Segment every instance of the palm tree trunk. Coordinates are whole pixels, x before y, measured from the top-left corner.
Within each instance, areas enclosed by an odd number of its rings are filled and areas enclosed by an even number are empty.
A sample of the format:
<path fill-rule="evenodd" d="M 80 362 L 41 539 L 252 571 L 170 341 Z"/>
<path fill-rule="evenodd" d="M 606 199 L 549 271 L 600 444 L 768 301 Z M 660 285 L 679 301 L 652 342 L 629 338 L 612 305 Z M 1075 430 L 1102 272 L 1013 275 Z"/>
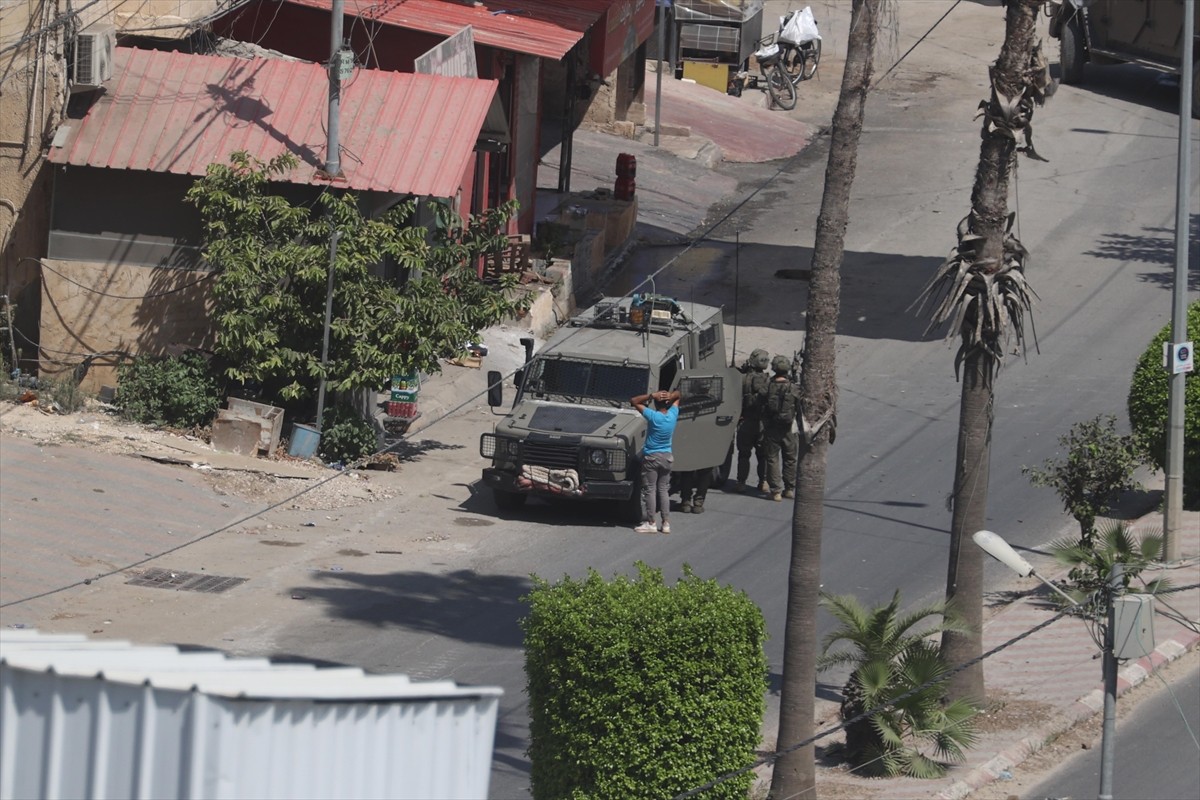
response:
<path fill-rule="evenodd" d="M 814 245 L 800 393 L 803 420 L 812 426 L 836 411 L 837 391 L 835 352 L 836 325 L 840 309 L 840 271 L 849 216 L 850 199 L 882 5 L 887 0 L 854 0 L 843 80 L 833 123 L 827 171 Z M 819 645 L 816 624 L 820 587 L 820 556 L 827 455 L 837 425 L 835 416 L 820 428 L 807 446 L 801 444 L 793 517 L 780 717 L 776 751 L 786 751 L 774 763 L 770 795 L 777 798 L 816 798 L 814 745 L 789 750 L 798 743 L 810 739 L 814 733 L 816 666 Z"/>
<path fill-rule="evenodd" d="M 950 555 L 946 595 L 976 630 L 968 635 L 947 632 L 942 638 L 943 652 L 949 664 L 958 665 L 979 657 L 982 652 L 983 553 L 969 538 L 984 526 L 986 512 L 995 364 L 995 356 L 975 346 L 965 353 L 952 519 Z M 1004 241 L 1008 230 L 1008 198 L 1009 178 L 1019 142 L 1015 138 L 990 124 L 985 115 L 981 132 L 981 152 L 972 194 L 972 211 L 969 221 L 970 232 L 983 238 L 978 252 L 981 272 L 998 272 L 1003 264 Z M 1006 36 L 991 75 L 997 94 L 1009 98 L 1018 97 L 1025 88 L 1034 47 L 1037 14 L 1044 0 L 1008 0 L 1006 11 Z M 954 674 L 948 685 L 948 698 L 982 702 L 986 695 L 982 662 Z M 975 322 L 973 315 L 964 322 L 964 341 Z M 985 335 L 1000 336 L 1003 331 L 986 331 Z"/>
<path fill-rule="evenodd" d="M 990 356 L 977 349 L 965 358 L 963 368 L 958 443 L 952 511 L 952 532 L 947 580 L 946 601 L 955 605 L 972 630 L 969 634 L 946 631 L 942 637 L 942 653 L 951 666 L 968 662 L 982 654 L 982 605 L 984 561 L 982 549 L 974 545 L 969 536 L 985 527 L 993 401 Z M 947 685 L 949 699 L 968 699 L 981 703 L 986 696 L 982 662 L 953 675 Z"/>

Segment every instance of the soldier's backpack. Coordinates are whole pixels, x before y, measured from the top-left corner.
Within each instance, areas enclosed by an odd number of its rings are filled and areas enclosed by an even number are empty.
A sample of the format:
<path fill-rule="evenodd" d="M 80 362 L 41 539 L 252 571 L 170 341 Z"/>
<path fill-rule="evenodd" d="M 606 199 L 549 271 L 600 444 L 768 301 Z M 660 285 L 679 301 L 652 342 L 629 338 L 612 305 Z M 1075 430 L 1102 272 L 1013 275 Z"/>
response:
<path fill-rule="evenodd" d="M 764 407 L 768 390 L 769 376 L 763 372 L 753 371 L 745 376 L 743 386 L 743 411 L 753 414 L 761 413 Z"/>
<path fill-rule="evenodd" d="M 790 425 L 795 419 L 796 404 L 793 384 L 789 381 L 772 381 L 768 389 L 766 414 L 770 421 Z"/>

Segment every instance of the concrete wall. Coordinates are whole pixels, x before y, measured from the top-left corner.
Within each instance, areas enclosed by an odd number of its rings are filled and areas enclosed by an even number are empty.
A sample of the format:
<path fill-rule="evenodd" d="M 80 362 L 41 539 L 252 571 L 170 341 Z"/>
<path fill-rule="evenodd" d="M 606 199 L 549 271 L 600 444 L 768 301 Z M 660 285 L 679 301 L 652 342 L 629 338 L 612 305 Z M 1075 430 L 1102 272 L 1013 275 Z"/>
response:
<path fill-rule="evenodd" d="M 65 7 L 65 0 L 34 0 L 30 2 L 4 3 L 0 47 L 14 46 L 24 39 L 28 39 L 0 58 L 0 244 L 0 294 L 7 295 L 15 307 L 14 325 L 22 370 L 36 371 L 35 350 L 39 315 L 38 258 L 44 257 L 49 223 L 50 175 L 43 162 L 42 151 L 62 118 L 65 78 L 61 27 L 37 34 L 59 18 Z M 10 348 L 5 347 L 4 363 L 12 360 Z"/>
<path fill-rule="evenodd" d="M 212 348 L 213 334 L 210 317 L 212 305 L 208 278 L 211 272 L 164 268 L 97 264 L 86 262 L 47 261 L 42 275 L 41 354 L 41 374 L 51 376 L 67 374 L 85 362 L 89 365 L 81 383 L 83 390 L 96 393 L 102 385 L 116 386 L 115 369 L 122 359 L 115 353 L 161 355 L 188 348 Z"/>

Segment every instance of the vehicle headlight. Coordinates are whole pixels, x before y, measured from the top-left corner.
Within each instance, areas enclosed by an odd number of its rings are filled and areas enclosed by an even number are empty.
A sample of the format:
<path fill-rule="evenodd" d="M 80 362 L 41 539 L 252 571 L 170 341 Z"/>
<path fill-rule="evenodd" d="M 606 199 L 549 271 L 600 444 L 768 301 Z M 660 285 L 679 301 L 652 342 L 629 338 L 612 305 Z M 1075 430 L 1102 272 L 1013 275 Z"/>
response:
<path fill-rule="evenodd" d="M 509 457 L 515 458 L 519 456 L 520 452 L 520 441 L 516 439 L 504 438 L 499 438 L 499 445 L 502 449 L 502 452 L 506 453 Z"/>
<path fill-rule="evenodd" d="M 480 442 L 480 455 L 485 458 L 494 458 L 497 446 L 497 437 L 491 433 L 486 433 L 481 435 Z"/>
<path fill-rule="evenodd" d="M 600 449 L 595 449 L 590 451 L 588 458 L 591 465 L 597 467 L 603 467 L 608 465 L 608 456 L 607 451 Z"/>

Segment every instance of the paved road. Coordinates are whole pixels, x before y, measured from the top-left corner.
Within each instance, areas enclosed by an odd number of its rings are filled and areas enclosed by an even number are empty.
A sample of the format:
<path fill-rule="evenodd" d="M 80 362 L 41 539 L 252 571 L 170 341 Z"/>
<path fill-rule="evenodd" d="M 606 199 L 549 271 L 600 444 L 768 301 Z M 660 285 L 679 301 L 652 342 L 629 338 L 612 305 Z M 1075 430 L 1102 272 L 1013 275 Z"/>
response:
<path fill-rule="evenodd" d="M 1166 673 L 1170 691 L 1162 690 L 1141 702 L 1128 717 L 1120 718 L 1116 726 L 1116 755 L 1113 777 L 1113 800 L 1200 800 L 1200 680 L 1200 666 L 1188 672 Z M 1100 782 L 1100 751 L 1098 745 L 1088 750 L 1081 750 L 1062 764 L 1056 772 L 1025 794 L 1027 798 L 1084 798 L 1096 796 Z"/>
<path fill-rule="evenodd" d="M 979 140 L 974 111 L 1004 30 L 999 8 L 963 3 L 871 99 L 862 142 L 844 270 L 840 350 L 839 438 L 830 456 L 822 565 L 826 589 L 877 602 L 899 586 L 908 602 L 940 594 L 943 588 L 958 404 L 952 346 L 923 338 L 923 322 L 907 309 L 953 243 L 954 226 L 967 210 Z M 1040 352 L 1009 359 L 997 389 L 988 524 L 1017 545 L 1036 547 L 1069 528 L 1053 493 L 1031 487 L 1019 470 L 1055 454 L 1056 439 L 1074 423 L 1101 413 L 1123 414 L 1128 376 L 1147 341 L 1169 318 L 1173 212 L 1174 130 L 1163 90 L 1142 74 L 1122 75 L 1108 96 L 1063 89 L 1036 118 L 1036 142 L 1049 163 L 1021 161 L 1014 199 L 1021 238 L 1034 254 L 1028 273 L 1041 297 L 1035 316 Z M 496 514 L 487 498 L 474 495 L 454 509 L 490 516 L 495 523 L 477 545 L 427 572 L 405 570 L 386 576 L 344 577 L 325 594 L 332 619 L 276 630 L 272 639 L 285 652 L 505 687 L 491 792 L 498 799 L 527 793 L 527 728 L 518 619 L 528 576 L 628 572 L 638 558 L 677 575 L 683 564 L 745 590 L 767 615 L 773 693 L 780 677 L 791 508 L 755 497 L 723 495 L 710 500 L 708 514 L 674 519 L 672 537 L 635 537 L 625 528 L 570 509 L 534 504 L 518 517 Z M 746 166 L 736 172 L 746 191 L 762 186 L 714 235 L 718 240 L 690 252 L 660 276 L 655 289 L 687 299 L 733 306 L 734 263 L 740 268 L 737 325 L 740 352 L 759 346 L 787 354 L 800 346 L 807 284 L 775 276 L 779 269 L 807 269 L 824 172 L 824 149 L 816 146 L 798 164 Z M 631 266 L 630 283 L 666 262 L 672 253 L 662 249 Z M 902 11 L 933 22 L 936 4 L 902 4 Z M 912 20 L 899 40 L 904 49 L 926 25 Z M 735 232 L 743 247 L 734 258 Z"/>
<path fill-rule="evenodd" d="M 155 638 L 216 646 L 241 654 L 293 656 L 504 688 L 492 783 L 493 798 L 528 796 L 527 727 L 519 620 L 531 572 L 552 579 L 565 574 L 630 572 L 638 559 L 677 575 L 683 564 L 748 592 L 767 617 L 774 716 L 782 650 L 791 507 L 752 496 L 715 495 L 705 516 L 675 516 L 671 537 L 642 537 L 600 514 L 536 503 L 519 515 L 499 514 L 479 487 L 478 435 L 493 423 L 486 410 L 473 409 L 425 432 L 404 466 L 412 480 L 399 500 L 319 516 L 285 509 L 271 514 L 272 534 L 218 537 L 167 558 L 160 566 L 255 577 L 240 594 L 211 600 L 157 595 L 111 625 L 118 636 L 156 630 Z M 875 602 L 899 587 L 908 603 L 940 594 L 943 586 L 958 405 L 952 346 L 923 337 L 923 322 L 907 309 L 953 243 L 954 226 L 967 210 L 979 139 L 974 111 L 1003 34 L 1003 12 L 995 5 L 962 3 L 870 98 L 846 247 L 839 346 L 839 438 L 830 455 L 822 568 L 826 589 Z M 1117 69 L 1102 93 L 1064 88 L 1035 117 L 1037 148 L 1050 162 L 1021 161 L 1015 196 L 1021 238 L 1034 255 L 1028 274 L 1042 298 L 1035 312 L 1040 353 L 1010 358 L 997 387 L 988 524 L 1016 544 L 1032 548 L 1070 528 L 1051 491 L 1031 488 L 1019 469 L 1045 460 L 1069 425 L 1103 412 L 1124 416 L 1125 391 L 1136 357 L 1169 316 L 1174 186 L 1174 119 L 1166 108 L 1172 93 L 1144 71 Z M 807 285 L 776 274 L 807 269 L 824 172 L 825 150 L 820 144 L 782 171 L 777 163 L 729 169 L 746 200 L 712 236 L 661 274 L 656 290 L 729 307 L 741 356 L 758 346 L 787 354 L 800 347 Z M 904 19 L 895 54 L 905 51 L 952 2 L 899 3 Z M 656 247 L 630 264 L 631 281 L 666 263 L 675 253 Z M 100 588 L 91 587 L 66 610 L 85 619 L 101 606 Z M 839 75 L 825 74 L 809 90 L 836 88 Z M 833 685 L 820 686 L 821 697 L 833 698 Z M 738 311 L 732 313 L 737 265 Z"/>

